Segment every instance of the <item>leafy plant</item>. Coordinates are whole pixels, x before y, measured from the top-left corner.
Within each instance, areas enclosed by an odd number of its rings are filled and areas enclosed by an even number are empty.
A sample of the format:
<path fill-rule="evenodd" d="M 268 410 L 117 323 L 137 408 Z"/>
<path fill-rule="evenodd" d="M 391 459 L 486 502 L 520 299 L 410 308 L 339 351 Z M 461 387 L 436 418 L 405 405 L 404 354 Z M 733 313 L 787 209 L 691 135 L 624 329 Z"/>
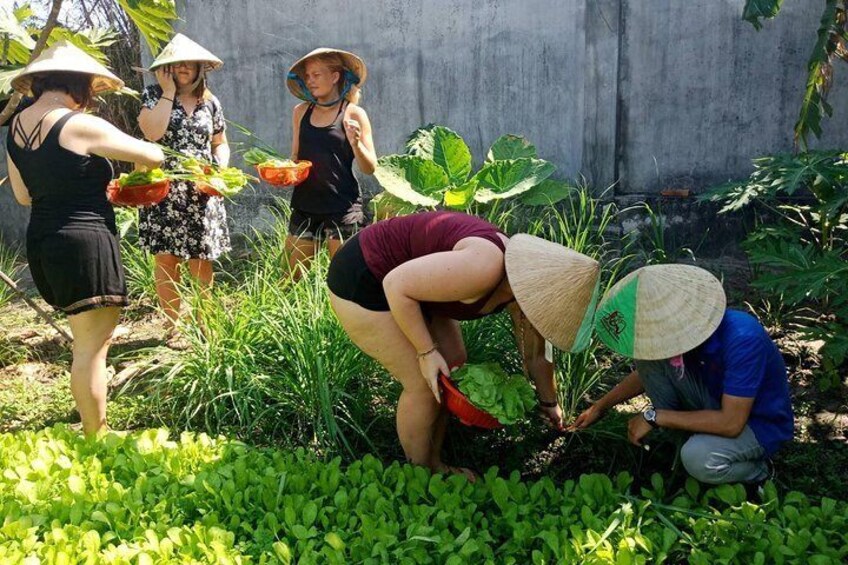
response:
<path fill-rule="evenodd" d="M 496 207 L 497 202 L 520 197 L 527 205 L 549 205 L 560 201 L 570 195 L 570 187 L 562 182 L 548 179 L 556 169 L 553 164 L 538 158 L 535 147 L 522 137 L 514 135 L 501 136 L 492 146 L 482 167 L 474 174 L 471 151 L 459 134 L 443 126 L 430 124 L 413 132 L 407 141 L 405 153 L 381 157 L 374 175 L 388 195 L 379 194 L 374 204 L 378 217 L 386 217 L 385 208 L 404 213 L 417 208 L 445 207 L 475 213 Z"/>
<path fill-rule="evenodd" d="M 447 563 L 582 563 L 591 564 L 644 563 L 789 563 L 840 564 L 848 557 L 848 506 L 829 497 L 815 503 L 796 491 L 779 497 L 773 484 L 766 484 L 762 503 L 748 502 L 741 484 L 704 489 L 691 479 L 683 490 L 670 493 L 659 475 L 637 493 L 630 476 L 585 475 L 558 485 L 548 478 L 525 482 L 515 473 L 502 477 L 494 467 L 473 485 L 462 477 L 433 475 L 423 468 L 397 464 L 385 465 L 369 455 L 344 467 L 339 459 L 321 460 L 305 450 L 256 449 L 230 440 L 186 433 L 172 439 L 166 430 L 107 434 L 92 443 L 61 425 L 41 431 L 0 435 L 0 511 L 5 518 L 0 538 L 0 557 L 4 562 L 91 563 L 201 562 L 206 563 Z"/>
<path fill-rule="evenodd" d="M 40 53 L 40 49 L 61 40 L 69 41 L 103 63 L 108 64 L 106 50 L 120 38 L 114 30 L 91 27 L 82 29 L 74 29 L 56 24 L 62 0 L 53 0 L 51 14 L 46 25 L 32 21 L 33 12 L 28 3 L 16 8 L 7 5 L 0 7 L 0 101 L 12 95 L 11 82 L 28 62 Z M 119 5 L 135 25 L 154 54 L 173 34 L 172 22 L 178 18 L 174 0 L 118 0 Z M 13 106 L 17 106 L 19 100 L 12 100 Z M 4 112 L 3 123 L 8 112 Z M 125 88 L 124 93 L 132 92 Z M 39 37 L 38 43 L 33 37 Z"/>
<path fill-rule="evenodd" d="M 807 64 L 808 72 L 805 94 L 794 130 L 796 142 L 805 152 L 808 148 L 807 138 L 810 131 L 819 138 L 822 132 L 821 124 L 823 117 L 832 115 L 832 108 L 826 99 L 833 82 L 833 64 L 838 58 L 848 62 L 848 49 L 845 44 L 848 40 L 848 0 L 824 0 L 824 7 L 817 32 L 817 38 Z M 747 0 L 743 10 L 743 18 L 748 21 L 758 30 L 762 29 L 761 19 L 768 19 L 777 16 L 784 0 Z"/>
<path fill-rule="evenodd" d="M 239 276 L 206 292 L 184 287 L 181 293 L 191 301 L 193 317 L 182 330 L 191 347 L 178 357 L 168 358 L 146 381 L 145 393 L 151 399 L 152 409 L 166 424 L 182 428 L 234 433 L 241 437 L 278 442 L 294 446 L 309 446 L 322 452 L 352 456 L 364 449 L 375 450 L 368 429 L 376 421 L 389 421 L 375 401 L 375 389 L 393 396 L 395 392 L 375 363 L 351 344 L 330 308 L 325 283 L 327 256 L 321 255 L 314 267 L 297 285 L 287 284 L 280 255 L 286 235 L 283 228 L 254 241 L 253 260 Z"/>
<path fill-rule="evenodd" d="M 466 364 L 451 374 L 451 378 L 473 405 L 489 414 L 505 425 L 511 425 L 526 417 L 536 404 L 535 392 L 523 375 L 508 375 L 498 363 L 486 363 L 482 364 Z"/>
<path fill-rule="evenodd" d="M 733 212 L 754 204 L 757 213 L 756 224 L 743 245 L 757 273 L 752 285 L 764 292 L 766 298 L 780 300 L 795 311 L 793 325 L 809 339 L 825 341 L 820 351 L 824 372 L 838 371 L 848 358 L 848 311 L 846 275 L 848 271 L 848 190 L 848 165 L 844 153 L 837 151 L 816 151 L 796 155 L 780 155 L 761 158 L 754 161 L 755 170 L 747 181 L 724 185 L 714 189 L 705 197 L 724 204 L 721 213 Z"/>
<path fill-rule="evenodd" d="M 0 270 L 15 282 L 17 276 L 23 267 L 23 262 L 18 249 L 10 246 L 0 237 Z M 0 282 L 0 309 L 11 300 L 13 296 L 13 292 L 7 285 Z"/>

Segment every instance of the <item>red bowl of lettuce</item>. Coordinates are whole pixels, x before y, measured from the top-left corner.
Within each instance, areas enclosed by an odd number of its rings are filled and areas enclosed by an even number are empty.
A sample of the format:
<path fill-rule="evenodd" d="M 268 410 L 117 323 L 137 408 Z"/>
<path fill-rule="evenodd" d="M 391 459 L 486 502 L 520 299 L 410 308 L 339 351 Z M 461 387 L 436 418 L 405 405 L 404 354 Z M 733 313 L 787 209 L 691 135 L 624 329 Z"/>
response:
<path fill-rule="evenodd" d="M 483 364 L 468 364 L 453 372 L 450 377 L 440 375 L 440 381 L 443 403 L 448 411 L 456 416 L 465 425 L 488 429 L 495 429 L 514 424 L 525 417 L 537 405 L 534 391 L 525 377 L 521 375 L 508 375 L 496 362 Z"/>

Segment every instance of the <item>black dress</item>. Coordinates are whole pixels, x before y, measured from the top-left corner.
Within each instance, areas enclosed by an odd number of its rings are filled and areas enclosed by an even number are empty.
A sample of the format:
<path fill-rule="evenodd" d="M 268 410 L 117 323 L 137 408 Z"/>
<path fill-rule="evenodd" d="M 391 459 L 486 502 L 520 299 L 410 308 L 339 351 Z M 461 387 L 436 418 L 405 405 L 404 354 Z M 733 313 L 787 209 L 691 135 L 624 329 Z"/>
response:
<path fill-rule="evenodd" d="M 26 243 L 28 263 L 36 287 L 47 303 L 71 315 L 104 306 L 124 306 L 128 303 L 125 281 L 116 234 L 115 214 L 106 197 L 106 188 L 114 173 L 108 159 L 94 155 L 80 155 L 59 145 L 59 135 L 64 125 L 78 112 L 68 112 L 54 123 L 45 136 L 40 120 L 32 132 L 25 132 L 16 118 L 12 123 L 7 136 L 7 152 L 19 171 L 33 201 Z M 23 145 L 19 146 L 14 140 L 16 132 Z"/>

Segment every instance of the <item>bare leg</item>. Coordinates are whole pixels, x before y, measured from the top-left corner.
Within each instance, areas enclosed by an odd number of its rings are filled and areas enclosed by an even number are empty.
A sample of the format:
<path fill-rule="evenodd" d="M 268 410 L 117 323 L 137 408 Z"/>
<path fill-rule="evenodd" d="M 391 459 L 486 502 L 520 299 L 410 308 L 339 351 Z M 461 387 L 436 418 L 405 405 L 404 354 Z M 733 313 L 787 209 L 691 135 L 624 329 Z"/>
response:
<path fill-rule="evenodd" d="M 181 303 L 177 285 L 180 281 L 180 275 L 179 266 L 182 259 L 170 254 L 156 254 L 155 259 L 155 281 L 157 294 L 160 306 L 167 318 L 166 327 L 169 331 L 174 329 L 179 317 Z"/>
<path fill-rule="evenodd" d="M 289 270 L 293 281 L 299 280 L 310 267 L 312 260 L 316 253 L 316 240 L 301 238 L 291 235 L 287 237 L 285 245 L 285 254 L 287 258 Z"/>
<path fill-rule="evenodd" d="M 459 323 L 455 320 L 437 317 L 430 322 L 429 327 L 434 339 L 439 345 L 439 349 L 451 369 L 457 368 L 466 362 L 467 356 Z M 442 408 L 434 430 L 433 439 L 433 450 L 430 468 L 453 471 L 445 466 L 441 459 L 442 448 L 447 427 L 448 419 L 448 412 Z M 458 469 L 473 480 L 475 475 L 469 469 Z"/>
<path fill-rule="evenodd" d="M 390 312 L 376 312 L 368 310 L 352 302 L 340 298 L 330 293 L 331 304 L 341 324 L 351 339 L 361 350 L 381 363 L 403 387 L 398 404 L 396 420 L 398 435 L 406 456 L 412 463 L 432 468 L 435 427 L 439 416 L 440 408 L 420 371 L 415 350 L 397 325 Z"/>
<path fill-rule="evenodd" d="M 201 259 L 189 259 L 188 264 L 190 274 L 200 285 L 201 289 L 205 291 L 212 286 L 214 278 L 214 273 L 212 261 Z"/>
<path fill-rule="evenodd" d="M 104 307 L 74 315 L 68 318 L 74 340 L 73 347 L 73 359 L 71 373 L 71 390 L 81 417 L 84 433 L 89 436 L 106 429 L 106 407 L 107 385 L 106 360 L 111 338 L 120 316 L 120 309 L 116 307 Z"/>

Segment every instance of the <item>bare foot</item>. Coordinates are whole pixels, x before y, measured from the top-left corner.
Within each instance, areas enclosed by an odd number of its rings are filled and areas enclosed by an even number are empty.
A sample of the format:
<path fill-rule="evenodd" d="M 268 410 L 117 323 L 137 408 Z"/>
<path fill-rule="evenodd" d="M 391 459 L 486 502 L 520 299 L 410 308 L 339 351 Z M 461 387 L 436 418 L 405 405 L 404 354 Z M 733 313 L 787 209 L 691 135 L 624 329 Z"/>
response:
<path fill-rule="evenodd" d="M 452 466 L 442 463 L 436 467 L 435 472 L 453 475 L 463 475 L 471 483 L 475 483 L 479 477 L 475 472 L 468 468 Z"/>
<path fill-rule="evenodd" d="M 189 343 L 182 334 L 175 329 L 172 329 L 166 334 L 165 345 L 172 350 L 181 351 L 189 349 Z"/>

